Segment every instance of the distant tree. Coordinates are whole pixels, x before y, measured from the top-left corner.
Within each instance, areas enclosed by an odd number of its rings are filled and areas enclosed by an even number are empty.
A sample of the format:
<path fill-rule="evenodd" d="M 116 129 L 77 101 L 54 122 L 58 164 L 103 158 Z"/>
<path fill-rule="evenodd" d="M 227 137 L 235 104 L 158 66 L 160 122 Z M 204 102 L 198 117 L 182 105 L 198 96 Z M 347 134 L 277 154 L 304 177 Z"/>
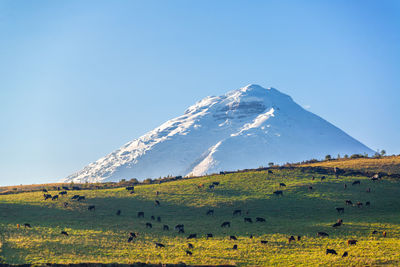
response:
<path fill-rule="evenodd" d="M 332 159 L 331 154 L 330 156 L 329 154 L 325 156 L 325 160 L 331 160 Z"/>
<path fill-rule="evenodd" d="M 270 167 L 274 166 L 274 163 L 273 162 L 269 162 L 268 165 Z"/>
<path fill-rule="evenodd" d="M 384 149 L 380 151 L 381 156 L 385 156 L 386 152 Z"/>
<path fill-rule="evenodd" d="M 339 153 L 337 156 L 337 159 L 340 159 L 341 157 Z"/>
<path fill-rule="evenodd" d="M 151 184 L 152 183 L 152 179 L 150 178 L 145 179 L 142 183 L 145 184 Z"/>
<path fill-rule="evenodd" d="M 121 179 L 120 182 L 126 182 L 126 179 Z"/>
<path fill-rule="evenodd" d="M 344 158 L 347 159 L 348 157 L 347 153 L 346 155 L 345 153 Z"/>
<path fill-rule="evenodd" d="M 138 184 L 139 182 L 136 178 L 132 178 L 128 181 L 133 184 Z"/>

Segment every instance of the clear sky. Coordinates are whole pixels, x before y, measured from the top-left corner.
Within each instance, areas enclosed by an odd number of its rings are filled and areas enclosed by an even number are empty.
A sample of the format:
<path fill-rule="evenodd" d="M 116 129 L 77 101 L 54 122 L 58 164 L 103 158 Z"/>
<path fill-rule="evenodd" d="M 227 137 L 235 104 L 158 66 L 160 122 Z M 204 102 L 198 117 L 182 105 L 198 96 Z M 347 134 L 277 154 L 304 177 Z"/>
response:
<path fill-rule="evenodd" d="M 30 1 L 0 0 L 0 185 L 50 182 L 63 178 L 172 118 L 182 114 L 187 107 L 208 95 L 220 95 L 251 83 L 275 88 L 290 95 L 296 102 L 332 123 L 373 149 L 384 149 L 391 154 L 400 154 L 400 0 L 273 1 L 214 1 L 150 1 L 80 1 Z"/>

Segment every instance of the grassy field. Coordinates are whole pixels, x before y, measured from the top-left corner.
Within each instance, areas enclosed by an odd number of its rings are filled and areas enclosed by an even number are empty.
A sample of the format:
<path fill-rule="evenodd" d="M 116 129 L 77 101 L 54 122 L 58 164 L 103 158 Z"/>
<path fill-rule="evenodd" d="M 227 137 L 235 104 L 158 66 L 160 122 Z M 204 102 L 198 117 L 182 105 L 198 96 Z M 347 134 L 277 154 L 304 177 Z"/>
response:
<path fill-rule="evenodd" d="M 346 169 L 361 170 L 365 172 L 382 172 L 390 174 L 400 174 L 400 156 L 388 156 L 380 158 L 367 158 L 347 159 L 341 158 L 343 159 L 338 159 L 326 161 L 316 162 L 318 163 L 305 164 L 299 166 L 329 167 L 334 168 L 332 167 L 337 167 L 342 169 Z"/>
<path fill-rule="evenodd" d="M 337 179 L 333 176 L 328 176 L 322 182 L 318 174 L 282 169 L 269 174 L 265 171 L 227 174 L 135 187 L 135 195 L 122 188 L 76 191 L 69 191 L 68 195 L 54 201 L 43 201 L 43 192 L 32 192 L 0 196 L 0 262 L 12 264 L 76 263 L 87 262 L 112 263 L 133 263 L 137 262 L 156 263 L 221 264 L 246 265 L 315 266 L 319 265 L 354 266 L 400 265 L 400 185 L 398 181 L 386 180 L 375 182 L 365 177 L 346 177 Z M 371 207 L 345 206 L 347 198 L 355 203 L 370 201 Z M 80 202 L 69 200 L 74 193 L 84 195 L 87 200 Z M 179 234 L 173 227 L 177 224 L 185 224 L 185 234 Z M 138 237 L 131 242 L 127 242 L 130 232 L 138 232 Z M 185 254 L 189 241 L 194 247 L 191 256 Z M 338 255 L 325 255 L 326 248 L 337 250 Z M 331 227 L 339 218 L 343 219 L 343 225 L 336 228 Z M 288 242 L 290 235 L 302 237 L 300 241 Z M 232 223 L 230 228 L 219 227 L 224 220 Z M 358 239 L 357 245 L 347 245 L 347 239 Z M 319 231 L 327 232 L 330 237 L 316 237 Z M 232 211 L 241 208 L 243 215 L 233 216 Z M 345 207 L 345 214 L 338 214 L 335 207 Z M 283 190 L 283 196 L 274 196 L 274 190 Z M 155 241 L 164 244 L 166 248 L 155 248 Z M 214 216 L 206 216 L 207 209 L 214 209 Z M 216 181 L 221 183 L 213 189 L 207 186 Z M 263 217 L 267 222 L 255 222 L 255 217 Z M 138 211 L 145 212 L 145 218 L 137 218 Z M 150 219 L 152 215 L 161 218 L 161 223 Z M 96 211 L 88 211 L 88 205 L 96 205 Z M 30 222 L 32 228 L 16 227 Z M 188 235 L 195 233 L 198 238 L 187 240 Z M 244 223 L 244 217 L 252 218 L 253 223 Z M 350 185 L 354 180 L 361 180 L 361 185 Z M 153 224 L 152 230 L 145 227 L 146 221 Z M 170 231 L 163 231 L 164 223 L 170 227 Z M 68 232 L 69 236 L 60 235 L 61 230 Z M 235 235 L 238 240 L 230 240 L 229 235 Z M 160 207 L 153 204 L 156 199 L 160 201 Z M 214 237 L 207 239 L 206 233 L 212 233 Z M 345 250 L 350 256 L 341 258 Z M 63 205 L 64 201 L 70 203 L 66 209 Z M 118 209 L 122 211 L 120 216 L 115 215 Z M 268 244 L 261 244 L 260 240 L 267 240 Z M 236 243 L 238 250 L 231 249 Z M 287 187 L 278 187 L 283 182 Z M 204 184 L 204 188 L 198 188 L 199 184 Z M 385 230 L 387 237 L 381 235 Z M 368 194 L 366 188 L 372 188 Z M 375 229 L 378 233 L 372 234 Z"/>

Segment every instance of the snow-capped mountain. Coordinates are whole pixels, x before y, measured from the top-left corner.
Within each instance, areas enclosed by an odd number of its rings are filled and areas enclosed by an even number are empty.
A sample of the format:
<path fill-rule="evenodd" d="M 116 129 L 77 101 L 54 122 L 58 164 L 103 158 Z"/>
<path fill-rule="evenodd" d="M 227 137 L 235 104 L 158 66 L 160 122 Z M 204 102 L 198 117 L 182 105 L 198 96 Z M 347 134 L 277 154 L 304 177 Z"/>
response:
<path fill-rule="evenodd" d="M 258 85 L 249 85 L 217 97 L 207 97 L 188 108 L 182 116 L 170 120 L 139 138 L 130 142 L 108 155 L 90 164 L 80 171 L 67 177 L 64 181 L 87 182 L 117 181 L 124 179 L 136 178 L 140 180 L 147 178 L 155 178 L 170 175 L 202 175 L 208 173 L 266 166 L 270 162 L 278 163 L 297 162 L 313 158 L 323 158 L 326 154 L 339 155 L 361 153 L 373 154 L 373 151 L 344 132 L 318 116 L 304 109 L 293 101 L 291 97 L 273 88 L 266 89 Z"/>

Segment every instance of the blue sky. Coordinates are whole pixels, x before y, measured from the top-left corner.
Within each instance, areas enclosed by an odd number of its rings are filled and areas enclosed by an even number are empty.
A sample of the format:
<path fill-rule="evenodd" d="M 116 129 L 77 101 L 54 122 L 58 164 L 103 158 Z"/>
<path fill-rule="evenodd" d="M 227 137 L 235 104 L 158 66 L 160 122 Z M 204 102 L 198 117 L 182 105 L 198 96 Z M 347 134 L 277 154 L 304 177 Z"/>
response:
<path fill-rule="evenodd" d="M 400 154 L 400 11 L 400 1 L 393 0 L 371 1 L 159 1 L 28 1 L 0 0 L 0 161 L 0 185 L 38 183 L 55 181 L 70 174 L 166 121 L 183 113 L 186 108 L 205 96 L 222 94 L 253 82 L 266 87 L 274 87 L 292 96 L 295 101 L 337 126 L 373 149 L 384 149 L 391 154 Z"/>

